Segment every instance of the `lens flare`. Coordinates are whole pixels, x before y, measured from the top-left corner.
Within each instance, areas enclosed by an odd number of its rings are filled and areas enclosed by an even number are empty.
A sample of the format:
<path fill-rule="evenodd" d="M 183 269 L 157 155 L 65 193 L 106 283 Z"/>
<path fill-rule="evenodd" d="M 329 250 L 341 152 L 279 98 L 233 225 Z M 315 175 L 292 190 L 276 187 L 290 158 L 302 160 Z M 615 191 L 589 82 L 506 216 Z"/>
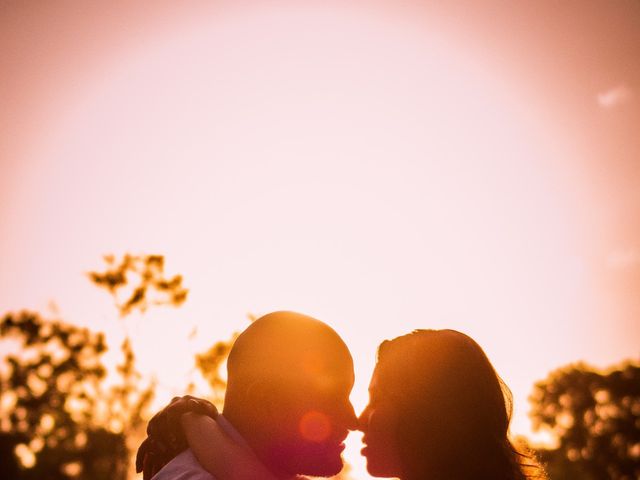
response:
<path fill-rule="evenodd" d="M 313 411 L 309 411 L 303 415 L 300 421 L 299 428 L 301 434 L 306 440 L 317 443 L 320 443 L 326 440 L 329 436 L 331 432 L 331 425 L 327 416 L 321 412 Z"/>

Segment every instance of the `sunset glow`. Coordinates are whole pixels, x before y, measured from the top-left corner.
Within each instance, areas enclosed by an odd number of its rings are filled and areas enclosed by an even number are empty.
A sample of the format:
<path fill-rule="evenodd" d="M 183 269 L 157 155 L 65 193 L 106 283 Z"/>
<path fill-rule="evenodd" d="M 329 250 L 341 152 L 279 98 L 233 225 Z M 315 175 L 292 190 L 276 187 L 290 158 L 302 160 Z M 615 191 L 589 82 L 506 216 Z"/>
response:
<path fill-rule="evenodd" d="M 100 8 L 83 14 L 64 8 L 54 16 L 71 31 L 58 37 L 45 6 L 16 7 L 3 21 L 15 27 L 2 33 L 11 46 L 2 59 L 13 67 L 0 92 L 7 106 L 0 119 L 11 134 L 0 144 L 2 175 L 0 179 L 0 307 L 5 311 L 27 308 L 56 312 L 69 320 L 107 332 L 113 347 L 127 330 L 132 335 L 142 371 L 159 377 L 157 407 L 184 390 L 189 380 L 203 383 L 193 372 L 193 356 L 249 324 L 245 316 L 277 310 L 298 310 L 331 324 L 343 337 L 355 358 L 356 382 L 352 399 L 357 412 L 364 407 L 378 343 L 417 328 L 454 328 L 476 338 L 515 395 L 514 433 L 530 434 L 527 399 L 533 383 L 561 364 L 583 360 L 601 367 L 639 354 L 640 229 L 638 144 L 640 61 L 627 68 L 628 78 L 618 78 L 614 66 L 599 76 L 583 65 L 574 97 L 564 93 L 563 70 L 542 54 L 532 30 L 509 43 L 514 24 L 480 15 L 462 21 L 443 7 L 394 7 L 394 1 L 347 7 L 331 3 L 243 2 L 243 6 L 201 4 L 181 10 L 163 3 L 148 20 L 134 7 L 121 7 L 127 24 L 118 31 Z M 85 272 L 100 267 L 102 254 L 162 253 L 171 274 L 182 273 L 190 298 L 180 309 L 156 309 L 120 322 L 107 296 L 88 281 Z M 346 455 L 358 479 L 366 479 L 356 434 L 349 437 Z M 300 426 L 313 438 L 328 434 L 317 417 Z M 19 34 L 16 24 L 28 17 L 39 38 Z M 595 7 L 576 28 L 588 29 Z M 635 38 L 620 27 L 620 42 Z M 640 6 L 632 12 L 640 22 Z"/>

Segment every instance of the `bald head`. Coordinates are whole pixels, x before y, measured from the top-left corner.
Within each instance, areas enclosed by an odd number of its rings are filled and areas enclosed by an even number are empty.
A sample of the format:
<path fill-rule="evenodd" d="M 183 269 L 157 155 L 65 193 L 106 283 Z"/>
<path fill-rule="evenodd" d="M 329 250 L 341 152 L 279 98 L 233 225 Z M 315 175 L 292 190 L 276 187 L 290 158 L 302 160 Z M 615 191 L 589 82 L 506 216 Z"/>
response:
<path fill-rule="evenodd" d="M 267 378 L 271 381 L 288 382 L 303 385 L 310 381 L 321 381 L 322 377 L 352 365 L 352 359 L 346 344 L 334 330 L 324 323 L 311 317 L 296 312 L 280 311 L 265 315 L 256 320 L 237 338 L 229 355 L 227 364 L 228 374 L 228 387 L 233 388 L 258 380 Z"/>
<path fill-rule="evenodd" d="M 351 428 L 355 428 L 355 414 L 348 398 L 354 382 L 352 357 L 345 343 L 335 331 L 323 322 L 299 313 L 282 311 L 268 314 L 256 320 L 236 339 L 227 361 L 228 379 L 223 413 L 244 436 L 267 466 L 277 473 L 327 476 L 336 474 L 342 467 L 341 452 L 343 447 L 342 442 Z"/>

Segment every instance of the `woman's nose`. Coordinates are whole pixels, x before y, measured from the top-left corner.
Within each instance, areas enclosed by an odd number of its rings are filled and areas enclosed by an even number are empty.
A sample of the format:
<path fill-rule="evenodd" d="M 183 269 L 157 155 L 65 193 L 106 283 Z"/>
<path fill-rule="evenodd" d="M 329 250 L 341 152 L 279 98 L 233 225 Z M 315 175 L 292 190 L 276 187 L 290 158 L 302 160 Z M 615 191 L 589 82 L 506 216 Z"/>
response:
<path fill-rule="evenodd" d="M 370 414 L 370 410 L 367 406 L 357 419 L 357 429 L 364 432 L 368 426 Z"/>

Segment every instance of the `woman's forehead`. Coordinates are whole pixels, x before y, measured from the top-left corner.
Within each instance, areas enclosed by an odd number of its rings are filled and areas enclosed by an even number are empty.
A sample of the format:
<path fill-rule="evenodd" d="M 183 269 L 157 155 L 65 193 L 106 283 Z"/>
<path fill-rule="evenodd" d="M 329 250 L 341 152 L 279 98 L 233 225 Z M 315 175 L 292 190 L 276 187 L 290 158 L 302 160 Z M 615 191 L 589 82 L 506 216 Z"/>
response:
<path fill-rule="evenodd" d="M 380 375 L 379 368 L 380 367 L 376 366 L 373 372 L 369 385 L 369 392 L 380 389 Z"/>

